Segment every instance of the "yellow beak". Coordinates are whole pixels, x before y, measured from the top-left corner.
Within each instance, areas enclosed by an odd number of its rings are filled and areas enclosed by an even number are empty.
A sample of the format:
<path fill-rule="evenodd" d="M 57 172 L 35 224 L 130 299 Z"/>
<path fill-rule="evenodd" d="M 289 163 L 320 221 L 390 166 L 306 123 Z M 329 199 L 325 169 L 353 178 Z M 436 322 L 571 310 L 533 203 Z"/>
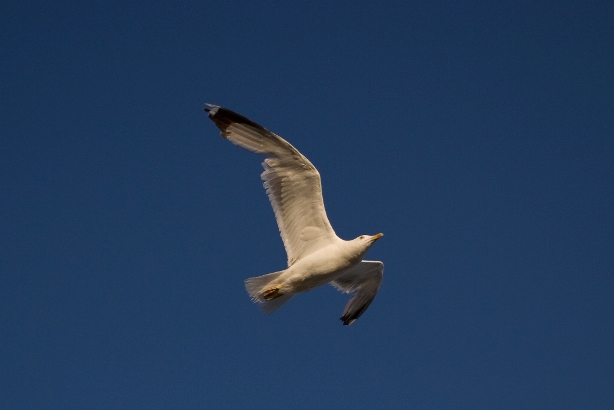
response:
<path fill-rule="evenodd" d="M 375 235 L 374 235 L 371 240 L 373 241 L 371 242 L 373 242 L 381 238 L 382 236 L 383 238 L 383 233 L 379 233 Z"/>

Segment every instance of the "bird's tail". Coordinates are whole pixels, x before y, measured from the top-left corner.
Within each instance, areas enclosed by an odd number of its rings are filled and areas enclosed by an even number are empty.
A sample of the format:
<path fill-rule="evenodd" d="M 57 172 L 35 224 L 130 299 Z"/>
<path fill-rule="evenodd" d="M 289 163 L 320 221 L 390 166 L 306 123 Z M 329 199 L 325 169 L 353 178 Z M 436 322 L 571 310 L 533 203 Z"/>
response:
<path fill-rule="evenodd" d="M 279 271 L 256 277 L 252 277 L 245 280 L 245 287 L 251 299 L 260 305 L 261 310 L 267 314 L 271 314 L 291 298 L 292 294 L 284 294 L 268 300 L 262 295 L 267 289 L 284 271 Z"/>

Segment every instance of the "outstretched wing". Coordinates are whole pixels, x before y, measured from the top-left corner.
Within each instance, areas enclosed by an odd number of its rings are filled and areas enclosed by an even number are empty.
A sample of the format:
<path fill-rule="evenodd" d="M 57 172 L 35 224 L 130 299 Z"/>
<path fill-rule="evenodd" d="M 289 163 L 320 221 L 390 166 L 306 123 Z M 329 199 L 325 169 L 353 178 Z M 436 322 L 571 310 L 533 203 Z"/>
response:
<path fill-rule="evenodd" d="M 265 156 L 263 164 L 265 171 L 261 174 L 267 194 L 272 205 L 288 258 L 288 267 L 299 259 L 333 242 L 337 237 L 328 220 L 323 201 L 320 176 L 313 164 L 295 148 L 282 138 L 254 122 L 230 110 L 215 105 L 207 104 L 209 108 L 205 109 L 210 117 L 221 131 L 221 135 L 240 147 Z"/>
<path fill-rule="evenodd" d="M 344 325 L 350 325 L 364 313 L 374 299 L 382 281 L 384 265 L 379 261 L 370 261 L 365 260 L 348 269 L 342 276 L 330 283 L 337 289 L 345 293 L 355 293 L 347 304 L 345 308 L 341 319 Z"/>

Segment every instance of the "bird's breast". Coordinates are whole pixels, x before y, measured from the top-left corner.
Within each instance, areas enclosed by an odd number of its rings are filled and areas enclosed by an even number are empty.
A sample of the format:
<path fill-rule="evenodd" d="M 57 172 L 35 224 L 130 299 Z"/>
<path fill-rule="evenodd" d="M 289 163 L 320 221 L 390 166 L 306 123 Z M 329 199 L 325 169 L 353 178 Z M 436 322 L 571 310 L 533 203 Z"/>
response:
<path fill-rule="evenodd" d="M 294 292 L 303 292 L 330 282 L 334 280 L 346 269 L 361 261 L 349 252 L 345 252 L 342 247 L 332 245 L 321 249 L 303 258 L 298 261 L 288 269 L 290 274 L 288 279 L 288 283 L 292 288 Z"/>

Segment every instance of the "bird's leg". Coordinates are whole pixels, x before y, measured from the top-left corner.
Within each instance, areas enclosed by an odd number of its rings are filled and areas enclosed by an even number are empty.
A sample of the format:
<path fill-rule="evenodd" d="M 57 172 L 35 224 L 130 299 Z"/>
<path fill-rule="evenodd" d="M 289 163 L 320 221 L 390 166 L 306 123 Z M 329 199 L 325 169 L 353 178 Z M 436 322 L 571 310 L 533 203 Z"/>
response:
<path fill-rule="evenodd" d="M 264 290 L 262 293 L 263 298 L 268 301 L 272 300 L 279 297 L 283 296 L 283 294 L 279 292 L 280 288 L 280 286 L 275 286 L 275 287 Z"/>

